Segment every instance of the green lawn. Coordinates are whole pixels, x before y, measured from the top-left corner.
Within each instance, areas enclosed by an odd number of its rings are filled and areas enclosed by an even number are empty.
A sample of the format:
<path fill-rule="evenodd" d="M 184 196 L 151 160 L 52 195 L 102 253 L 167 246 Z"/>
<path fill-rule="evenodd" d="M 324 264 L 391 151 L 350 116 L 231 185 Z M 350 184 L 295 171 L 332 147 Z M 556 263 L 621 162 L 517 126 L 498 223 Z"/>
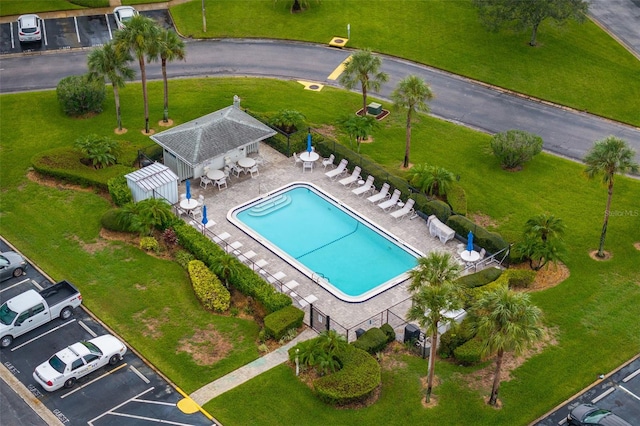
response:
<path fill-rule="evenodd" d="M 639 181 L 617 177 L 612 209 L 622 215 L 611 217 L 606 247 L 614 256 L 609 262 L 595 262 L 586 253 L 597 247 L 607 190 L 598 182 L 586 180 L 579 164 L 542 153 L 518 173 L 504 172 L 487 152 L 489 136 L 425 116 L 414 125 L 411 161 L 442 165 L 460 176 L 469 201 L 469 211 L 487 214 L 510 242 L 516 239 L 524 222 L 534 214 L 548 212 L 565 219 L 571 277 L 559 286 L 533 295 L 534 302 L 543 309 L 547 326 L 555 330 L 558 344 L 535 356 L 514 372 L 514 379 L 501 385 L 502 410 L 495 411 L 482 404 L 483 393 L 468 388 L 464 379 L 469 370 L 440 361 L 437 372 L 443 383 L 434 390 L 440 401 L 436 409 L 421 408 L 418 379 L 426 373 L 426 362 L 416 358 L 401 358 L 403 367 L 384 372 L 382 399 L 374 406 L 359 411 L 337 410 L 322 405 L 282 366 L 205 405 L 223 424 L 351 424 L 360 420 L 400 425 L 409 422 L 447 424 L 525 424 L 638 352 L 640 337 L 637 332 L 640 313 L 640 254 L 631 244 L 640 240 Z M 177 264 L 151 257 L 136 248 L 98 238 L 100 217 L 109 207 L 107 200 L 92 192 L 39 186 L 26 178 L 32 156 L 51 148 L 71 145 L 76 137 L 90 133 L 113 136 L 133 149 L 150 145 L 150 140 L 139 132 L 143 125 L 140 85 L 130 84 L 122 90 L 123 123 L 130 131 L 123 136 L 114 136 L 115 118 L 112 94 L 109 89 L 104 112 L 90 119 L 70 119 L 61 114 L 53 91 L 0 96 L 2 143 L 0 151 L 0 232 L 55 279 L 68 278 L 82 289 L 85 305 L 188 393 L 257 357 L 257 325 L 243 320 L 212 315 L 202 310 L 192 294 L 186 274 Z M 304 91 L 298 83 L 265 79 L 231 78 L 171 81 L 170 117 L 179 124 L 228 105 L 236 94 L 243 98 L 242 106 L 266 114 L 288 106 L 305 114 L 313 126 L 332 123 L 361 104 L 359 95 L 327 87 L 321 92 Z M 362 145 L 362 152 L 388 169 L 396 172 L 404 154 L 404 120 L 400 114 L 391 114 L 375 134 L 375 143 Z M 235 348 L 224 360 L 211 366 L 199 366 L 184 353 L 176 353 L 183 338 L 189 339 L 196 328 L 205 330 L 210 322 Z M 152 128 L 162 117 L 162 83 L 152 82 L 149 93 Z"/>
<path fill-rule="evenodd" d="M 640 62 L 589 20 L 581 25 L 572 22 L 561 28 L 546 22 L 539 28 L 539 47 L 528 47 L 529 32 L 517 33 L 507 30 L 497 33 L 489 33 L 481 26 L 470 0 L 446 1 L 420 0 L 375 0 L 357 1 L 339 0 L 309 1 L 310 9 L 297 15 L 289 12 L 291 1 L 255 0 L 249 4 L 233 0 L 206 0 L 207 33 L 202 32 L 201 1 L 194 1 L 173 7 L 171 13 L 178 30 L 184 35 L 198 38 L 253 37 L 300 40 L 326 44 L 334 36 L 347 37 L 347 24 L 351 26 L 351 37 L 347 46 L 353 48 L 370 48 L 375 51 L 405 58 L 520 92 L 640 126 L 639 102 L 640 96 Z"/>

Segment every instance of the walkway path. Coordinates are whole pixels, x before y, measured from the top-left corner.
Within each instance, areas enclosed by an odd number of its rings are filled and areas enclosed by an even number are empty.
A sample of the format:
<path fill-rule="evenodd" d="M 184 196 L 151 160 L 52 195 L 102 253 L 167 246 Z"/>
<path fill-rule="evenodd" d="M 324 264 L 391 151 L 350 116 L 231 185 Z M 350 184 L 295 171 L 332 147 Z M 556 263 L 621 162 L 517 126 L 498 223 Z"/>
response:
<path fill-rule="evenodd" d="M 317 333 L 311 329 L 306 329 L 294 339 L 285 345 L 270 353 L 224 376 L 217 380 L 206 385 L 189 395 L 197 404 L 202 405 L 225 392 L 238 386 L 248 381 L 264 372 L 284 363 L 289 359 L 288 350 L 299 342 L 308 340 L 317 336 Z"/>

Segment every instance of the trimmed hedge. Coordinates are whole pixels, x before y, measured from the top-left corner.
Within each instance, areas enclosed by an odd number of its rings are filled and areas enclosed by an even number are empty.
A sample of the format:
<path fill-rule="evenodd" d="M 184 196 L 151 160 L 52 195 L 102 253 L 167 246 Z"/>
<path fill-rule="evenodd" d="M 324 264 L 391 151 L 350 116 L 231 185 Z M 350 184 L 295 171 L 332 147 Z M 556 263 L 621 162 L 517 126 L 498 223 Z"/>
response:
<path fill-rule="evenodd" d="M 385 334 L 387 337 L 387 343 L 390 343 L 396 340 L 396 335 L 395 331 L 391 325 L 387 323 L 384 323 L 380 328 Z"/>
<path fill-rule="evenodd" d="M 240 272 L 230 279 L 229 284 L 237 289 L 245 295 L 253 297 L 256 301 L 260 302 L 269 313 L 275 312 L 283 308 L 292 304 L 291 298 L 285 294 L 278 293 L 275 288 L 265 281 L 249 268 L 245 265 L 233 257 L 233 262 L 237 262 L 237 268 Z M 174 226 L 174 230 L 182 247 L 192 253 L 196 259 L 200 260 L 211 268 L 218 260 L 222 256 L 227 254 L 220 247 L 196 229 L 183 221 L 178 221 Z"/>
<path fill-rule="evenodd" d="M 452 210 L 456 214 L 466 216 L 467 212 L 467 204 L 466 193 L 463 187 L 458 184 L 454 183 L 448 190 L 446 196 L 447 196 L 447 200 Z"/>
<path fill-rule="evenodd" d="M 264 317 L 264 325 L 267 335 L 277 340 L 281 339 L 290 329 L 296 329 L 302 325 L 305 312 L 293 306 L 287 306 Z"/>
<path fill-rule="evenodd" d="M 454 358 L 459 362 L 464 365 L 473 365 L 483 361 L 484 357 L 483 358 L 482 351 L 484 346 L 484 342 L 479 339 L 474 337 L 454 350 Z"/>
<path fill-rule="evenodd" d="M 510 245 L 497 233 L 487 231 L 486 229 L 476 224 L 464 216 L 458 215 L 453 215 L 447 219 L 447 225 L 455 231 L 459 235 L 466 237 L 471 230 L 474 235 L 474 240 L 475 244 L 483 248 L 490 253 L 496 253 Z"/>
<path fill-rule="evenodd" d="M 107 186 L 111 197 L 115 205 L 120 207 L 128 203 L 133 202 L 133 197 L 130 189 L 128 186 L 127 181 L 124 175 L 122 175 L 117 177 L 109 179 L 107 182 Z"/>
<path fill-rule="evenodd" d="M 469 290 L 469 294 L 471 298 L 470 304 L 472 304 L 481 297 L 484 293 L 494 291 L 503 286 L 508 286 L 508 280 L 504 274 L 497 280 L 483 286 L 474 288 Z"/>
<path fill-rule="evenodd" d="M 344 352 L 337 355 L 344 368 L 334 373 L 321 377 L 314 382 L 314 387 L 317 395 L 323 402 L 336 406 L 340 406 L 360 402 L 369 398 L 372 394 L 381 384 L 381 368 L 377 361 L 368 353 L 349 344 Z"/>
<path fill-rule="evenodd" d="M 448 358 L 454 355 L 454 350 L 476 336 L 473 329 L 471 326 L 471 321 L 466 318 L 460 323 L 454 323 L 452 327 L 440 336 L 438 350 L 439 355 L 444 358 Z"/>
<path fill-rule="evenodd" d="M 119 210 L 121 209 L 112 209 L 108 210 L 102 215 L 101 220 L 101 226 L 106 229 L 111 231 L 122 232 L 128 232 L 125 225 L 118 220 Z"/>
<path fill-rule="evenodd" d="M 216 275 L 208 269 L 202 261 L 197 260 L 189 261 L 188 270 L 194 292 L 205 308 L 211 310 L 219 312 L 224 312 L 229 309 L 231 297 L 229 292 L 222 284 Z"/>
<path fill-rule="evenodd" d="M 365 351 L 371 354 L 374 354 L 383 350 L 386 346 L 388 342 L 388 338 L 387 334 L 379 328 L 371 328 L 364 333 L 355 341 L 351 344 L 355 347 Z"/>
<path fill-rule="evenodd" d="M 500 268 L 490 267 L 492 268 L 487 268 L 472 274 L 469 274 L 458 278 L 456 282 L 462 286 L 468 288 L 473 288 L 482 286 L 492 282 L 499 278 L 503 272 Z"/>
<path fill-rule="evenodd" d="M 534 270 L 514 269 L 508 269 L 505 273 L 508 279 L 508 284 L 510 288 L 528 288 L 534 281 L 537 274 Z"/>

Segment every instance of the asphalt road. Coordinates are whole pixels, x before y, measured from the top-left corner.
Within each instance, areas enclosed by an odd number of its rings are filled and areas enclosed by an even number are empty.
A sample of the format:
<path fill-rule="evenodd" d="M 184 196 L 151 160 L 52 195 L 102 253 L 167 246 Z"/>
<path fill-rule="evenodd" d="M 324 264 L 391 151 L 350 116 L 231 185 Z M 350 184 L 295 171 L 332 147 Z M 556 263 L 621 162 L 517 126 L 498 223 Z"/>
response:
<path fill-rule="evenodd" d="M 590 0 L 589 13 L 603 26 L 628 48 L 635 52 L 636 56 L 640 57 L 640 0 Z"/>

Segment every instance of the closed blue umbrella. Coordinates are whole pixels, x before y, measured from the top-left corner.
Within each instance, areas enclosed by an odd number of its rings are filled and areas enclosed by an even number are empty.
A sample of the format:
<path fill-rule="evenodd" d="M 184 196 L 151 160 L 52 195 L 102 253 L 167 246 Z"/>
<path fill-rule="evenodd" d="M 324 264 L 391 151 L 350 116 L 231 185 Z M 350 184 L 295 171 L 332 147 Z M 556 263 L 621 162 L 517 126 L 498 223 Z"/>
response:
<path fill-rule="evenodd" d="M 467 251 L 469 251 L 470 252 L 474 250 L 473 239 L 473 234 L 470 230 L 468 234 Z"/>
<path fill-rule="evenodd" d="M 191 199 L 190 182 L 190 180 L 186 180 L 186 184 L 185 182 L 186 188 L 186 197 L 187 199 Z"/>
<path fill-rule="evenodd" d="M 307 152 L 311 153 L 312 151 L 312 140 L 311 133 L 308 133 L 307 142 Z"/>
<path fill-rule="evenodd" d="M 203 205 L 202 211 L 202 215 L 203 233 L 208 221 L 207 214 L 207 210 L 206 205 Z"/>

